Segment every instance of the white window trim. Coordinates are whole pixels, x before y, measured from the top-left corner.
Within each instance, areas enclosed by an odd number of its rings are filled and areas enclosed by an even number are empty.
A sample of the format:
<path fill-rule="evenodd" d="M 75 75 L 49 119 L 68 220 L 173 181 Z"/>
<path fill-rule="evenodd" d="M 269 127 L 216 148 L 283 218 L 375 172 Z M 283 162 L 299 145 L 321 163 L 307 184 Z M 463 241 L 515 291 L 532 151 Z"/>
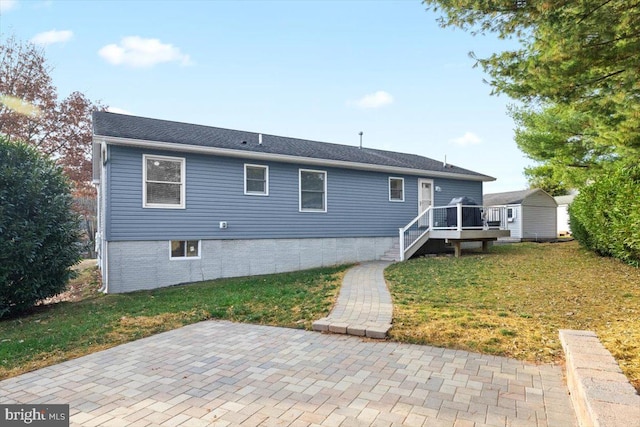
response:
<path fill-rule="evenodd" d="M 388 183 L 389 201 L 392 202 L 404 202 L 405 200 L 405 191 L 404 178 L 400 177 L 389 177 L 388 179 Z M 391 193 L 391 181 L 393 180 L 400 180 L 402 183 L 402 198 L 400 199 L 393 199 Z"/>
<path fill-rule="evenodd" d="M 181 261 L 196 260 L 200 260 L 202 255 L 201 248 L 202 250 L 201 244 L 201 240 L 198 240 L 198 256 L 194 257 L 183 256 L 181 257 L 173 257 L 172 254 L 172 244 L 171 246 L 172 241 L 184 241 L 185 243 L 191 240 L 191 241 L 196 239 L 173 239 L 168 241 L 169 257 L 170 261 Z"/>
<path fill-rule="evenodd" d="M 299 170 L 299 212 L 306 212 L 327 213 L 327 185 L 328 175 L 326 170 L 300 169 Z M 303 172 L 321 173 L 325 175 L 323 180 L 324 184 L 323 195 L 324 196 L 323 203 L 324 209 L 316 209 L 304 208 L 303 210 L 302 203 L 302 181 L 301 177 Z"/>
<path fill-rule="evenodd" d="M 514 222 L 517 216 L 517 207 L 513 206 L 511 207 L 507 206 L 507 222 Z M 509 214 L 509 210 L 511 210 L 512 215 L 510 217 Z"/>
<path fill-rule="evenodd" d="M 143 154 L 142 165 L 142 194 L 143 208 L 181 209 L 185 209 L 186 203 L 186 159 L 182 157 L 175 157 Z M 180 198 L 181 202 L 179 205 L 173 204 L 147 203 L 147 178 L 146 180 L 147 171 L 146 164 L 148 159 L 155 159 L 169 161 L 179 161 L 181 164 L 181 193 Z"/>
<path fill-rule="evenodd" d="M 254 196 L 269 196 L 269 166 L 265 165 L 253 164 L 244 164 L 244 194 Z M 247 190 L 247 167 L 252 167 L 265 169 L 265 193 L 252 192 Z"/>

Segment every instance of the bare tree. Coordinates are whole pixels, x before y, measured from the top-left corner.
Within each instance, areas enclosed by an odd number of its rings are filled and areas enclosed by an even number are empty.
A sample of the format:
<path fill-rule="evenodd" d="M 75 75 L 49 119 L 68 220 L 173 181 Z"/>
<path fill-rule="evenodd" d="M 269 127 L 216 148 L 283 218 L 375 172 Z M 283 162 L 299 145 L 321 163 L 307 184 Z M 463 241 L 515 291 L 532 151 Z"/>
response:
<path fill-rule="evenodd" d="M 68 176 L 72 181 L 76 191 L 86 196 L 91 182 L 90 154 L 92 135 L 91 112 L 105 107 L 97 103 L 93 103 L 80 92 L 74 92 L 60 102 L 50 75 L 52 68 L 47 64 L 43 50 L 28 42 L 21 42 L 12 36 L 0 43 L 0 94 L 2 98 L 0 105 L 0 133 L 10 140 L 20 140 L 36 147 L 43 153 L 50 156 L 63 166 Z"/>
<path fill-rule="evenodd" d="M 95 189 L 91 186 L 92 175 L 91 160 L 92 130 L 91 115 L 93 111 L 106 109 L 103 105 L 91 101 L 79 92 L 74 92 L 64 99 L 60 101 L 51 77 L 52 67 L 47 63 L 43 50 L 31 43 L 19 41 L 12 36 L 0 42 L 0 134 L 10 141 L 20 140 L 36 147 L 39 151 L 53 159 L 61 166 L 73 184 L 74 198 L 82 203 L 75 203 L 75 208 L 84 218 L 84 223 L 88 224 L 86 232 L 90 247 L 93 236 L 92 228 L 95 215 L 95 203 L 86 203 L 87 199 L 95 198 Z"/>

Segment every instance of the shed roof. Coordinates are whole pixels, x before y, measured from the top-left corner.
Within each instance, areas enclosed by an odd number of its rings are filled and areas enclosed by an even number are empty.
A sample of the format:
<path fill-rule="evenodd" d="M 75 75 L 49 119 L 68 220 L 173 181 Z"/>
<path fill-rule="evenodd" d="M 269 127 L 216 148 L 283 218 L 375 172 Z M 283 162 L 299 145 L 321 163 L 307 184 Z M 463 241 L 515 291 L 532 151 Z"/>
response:
<path fill-rule="evenodd" d="M 485 206 L 515 205 L 521 204 L 527 197 L 539 191 L 543 191 L 540 189 L 530 189 L 526 190 L 514 191 L 508 192 L 496 193 L 492 193 L 483 195 L 483 202 Z"/>
<path fill-rule="evenodd" d="M 300 159 L 307 158 L 352 164 L 373 165 L 384 167 L 409 169 L 419 171 L 433 172 L 459 179 L 472 179 L 480 181 L 491 181 L 495 178 L 476 172 L 422 156 L 397 152 L 315 141 L 193 124 L 105 112 L 94 112 L 93 117 L 94 136 L 98 138 L 102 137 L 108 140 L 118 140 L 122 145 L 127 145 L 127 141 L 140 143 L 142 141 L 167 143 L 188 146 L 216 148 L 221 150 L 252 154 L 277 155 Z"/>
<path fill-rule="evenodd" d="M 572 203 L 576 195 L 577 194 L 571 194 L 567 195 L 559 196 L 554 197 L 558 205 L 568 205 Z"/>

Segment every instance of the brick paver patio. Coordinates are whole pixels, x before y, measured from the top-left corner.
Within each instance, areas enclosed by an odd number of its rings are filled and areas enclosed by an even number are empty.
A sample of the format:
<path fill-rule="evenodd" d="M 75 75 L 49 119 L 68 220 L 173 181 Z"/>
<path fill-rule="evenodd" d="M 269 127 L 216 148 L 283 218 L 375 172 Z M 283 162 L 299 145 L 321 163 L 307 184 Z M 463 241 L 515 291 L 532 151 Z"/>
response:
<path fill-rule="evenodd" d="M 560 367 L 547 365 L 538 366 L 509 359 L 459 351 L 299 330 L 216 321 L 205 321 L 99 352 L 0 382 L 0 403 L 70 403 L 72 425 L 95 426 L 208 426 L 212 425 L 281 426 L 490 426 L 576 426 L 575 418 Z"/>

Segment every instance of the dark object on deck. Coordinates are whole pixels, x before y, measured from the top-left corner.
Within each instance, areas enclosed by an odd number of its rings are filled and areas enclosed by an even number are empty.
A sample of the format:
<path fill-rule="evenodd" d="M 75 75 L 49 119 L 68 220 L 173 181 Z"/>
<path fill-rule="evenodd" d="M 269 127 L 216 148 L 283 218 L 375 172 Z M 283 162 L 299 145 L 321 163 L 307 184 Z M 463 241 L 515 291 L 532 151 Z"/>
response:
<path fill-rule="evenodd" d="M 465 196 L 454 198 L 449 202 L 447 209 L 447 227 L 457 227 L 457 209 L 456 205 L 460 202 L 463 206 L 462 211 L 462 227 L 482 227 L 483 225 L 482 216 L 480 207 L 470 207 L 478 205 L 473 198 Z"/>

